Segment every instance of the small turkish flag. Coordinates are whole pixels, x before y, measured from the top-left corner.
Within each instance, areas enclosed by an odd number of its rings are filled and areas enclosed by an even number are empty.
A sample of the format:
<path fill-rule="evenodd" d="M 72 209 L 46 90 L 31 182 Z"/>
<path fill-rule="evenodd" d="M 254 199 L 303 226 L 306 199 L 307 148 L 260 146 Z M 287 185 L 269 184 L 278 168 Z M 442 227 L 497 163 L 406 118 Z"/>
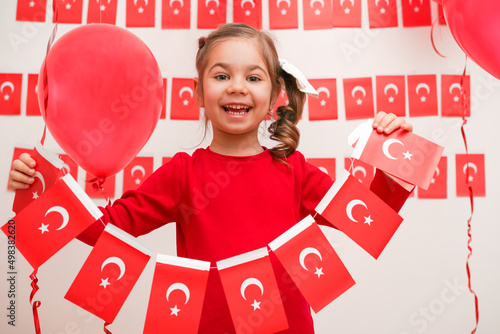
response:
<path fill-rule="evenodd" d="M 332 180 L 335 180 L 335 175 L 336 175 L 335 171 L 336 167 L 335 158 L 307 158 L 307 162 L 317 167 L 322 171 L 330 176 Z"/>
<path fill-rule="evenodd" d="M 434 174 L 429 186 L 430 187 L 426 190 L 418 188 L 418 198 L 425 198 L 440 199 L 447 198 L 447 156 L 442 156 L 437 166 Z"/>
<path fill-rule="evenodd" d="M 21 101 L 22 79 L 22 74 L 0 73 L 0 115 L 20 115 L 21 111 Z"/>
<path fill-rule="evenodd" d="M 68 174 L 60 179 L 37 200 L 33 202 L 13 218 L 16 225 L 16 246 L 33 268 L 38 268 L 51 257 L 103 215 L 102 213 L 88 197 L 72 177 Z M 7 236 L 6 225 L 1 228 Z"/>
<path fill-rule="evenodd" d="M 469 189 L 467 186 L 466 182 L 467 180 L 472 189 L 474 196 L 482 197 L 486 196 L 485 181 L 485 154 L 456 154 L 455 161 L 456 159 L 456 192 L 458 197 L 469 197 Z"/>
<path fill-rule="evenodd" d="M 375 168 L 372 166 L 362 161 L 355 159 L 346 157 L 344 160 L 344 165 L 346 170 L 350 172 L 358 181 L 369 188 L 374 177 L 375 173 Z"/>
<path fill-rule="evenodd" d="M 52 0 L 55 1 L 58 8 L 58 12 L 57 21 L 59 23 L 66 23 L 81 24 L 82 22 L 83 4 L 83 0 Z M 54 15 L 53 19 L 54 23 L 56 18 Z"/>
<path fill-rule="evenodd" d="M 209 262 L 158 254 L 154 274 L 146 317 L 144 331 L 145 334 L 167 333 L 176 334 L 197 334 L 203 305 L 210 266 Z"/>
<path fill-rule="evenodd" d="M 63 162 L 63 166 L 62 169 L 64 174 L 71 174 L 74 179 L 78 181 L 78 166 L 74 160 L 66 154 L 60 154 L 59 157 Z"/>
<path fill-rule="evenodd" d="M 163 78 L 163 103 L 162 110 L 160 115 L 160 119 L 166 119 L 166 112 L 167 108 L 166 104 L 167 98 L 167 79 L 165 78 Z"/>
<path fill-rule="evenodd" d="M 288 329 L 288 323 L 282 303 L 274 272 L 269 257 L 267 247 L 259 249 L 217 262 L 217 266 L 233 322 L 238 324 L 238 320 L 251 318 L 259 321 L 252 321 L 252 333 L 256 334 L 273 333 Z M 236 329 L 237 334 L 248 333 L 241 327 Z"/>
<path fill-rule="evenodd" d="M 173 78 L 172 83 L 171 112 L 170 118 L 174 120 L 198 120 L 200 116 L 200 110 L 195 97 L 193 89 L 193 79 L 177 78 Z"/>
<path fill-rule="evenodd" d="M 400 225 L 403 219 L 387 204 L 376 195 L 369 189 L 358 181 L 345 170 L 319 203 L 315 210 L 319 214 L 328 221 L 336 228 L 343 232 L 371 255 L 377 259 Z"/>
<path fill-rule="evenodd" d="M 104 183 L 99 187 L 96 188 L 94 184 L 98 185 L 95 176 L 88 173 L 86 175 L 85 188 L 85 192 L 92 198 L 103 198 L 107 199 L 115 197 L 116 175 L 111 176 L 106 178 Z"/>
<path fill-rule="evenodd" d="M 46 10 L 46 0 L 17 0 L 17 4 L 16 19 L 18 21 L 26 21 L 45 22 Z"/>
<path fill-rule="evenodd" d="M 64 298 L 77 305 L 109 323 L 112 323 L 134 286 L 151 257 L 150 252 L 138 243 L 135 238 L 109 223 L 99 238 L 69 289 Z"/>
<path fill-rule="evenodd" d="M 233 22 L 238 23 L 243 23 L 252 26 L 258 30 L 262 29 L 262 0 L 234 0 L 233 5 Z"/>
<path fill-rule="evenodd" d="M 126 5 L 126 27 L 155 27 L 155 0 L 127 0 Z"/>
<path fill-rule="evenodd" d="M 431 11 L 430 0 L 402 0 L 403 27 L 407 27 L 424 26 L 429 26 L 432 24 Z"/>
<path fill-rule="evenodd" d="M 32 158 L 35 160 L 36 164 L 34 177 L 35 181 L 28 189 L 17 189 L 15 195 L 12 210 L 17 214 L 32 202 L 40 197 L 47 190 L 56 183 L 56 182 L 61 176 L 61 170 L 63 166 L 63 161 L 59 159 L 57 155 L 49 151 L 40 144 L 38 142 L 34 150 L 30 153 Z"/>
<path fill-rule="evenodd" d="M 162 29 L 189 29 L 190 25 L 191 5 L 190 0 L 162 0 Z"/>
<path fill-rule="evenodd" d="M 269 0 L 269 19 L 270 29 L 294 29 L 298 28 L 298 0 Z"/>
<path fill-rule="evenodd" d="M 87 23 L 99 23 L 116 24 L 117 8 L 117 0 L 89 0 L 88 12 L 87 19 Z"/>
<path fill-rule="evenodd" d="M 12 164 L 14 161 L 15 160 L 19 158 L 22 153 L 29 153 L 31 156 L 33 153 L 34 148 L 28 148 L 14 147 L 12 159 L 11 166 L 11 171 L 12 169 Z M 9 190 L 13 190 L 11 189 L 7 184 L 7 189 Z M 10 181 L 10 178 L 9 179 Z"/>
<path fill-rule="evenodd" d="M 317 313 L 356 283 L 327 239 L 311 216 L 308 216 L 288 230 L 269 244 L 270 249 L 275 253 L 277 257 L 313 310 Z"/>
<path fill-rule="evenodd" d="M 437 92 L 436 75 L 407 75 L 408 83 L 409 113 L 409 117 L 428 116 L 437 116 L 438 114 Z"/>
<path fill-rule="evenodd" d="M 357 127 L 350 135 L 348 140 L 351 145 L 355 144 L 354 150 L 352 154 L 353 158 L 358 159 L 421 188 L 427 189 L 429 185 L 444 149 L 443 147 L 436 144 L 411 132 L 399 129 L 389 134 L 378 133 L 377 130 L 372 128 L 371 121 L 368 121 Z"/>
<path fill-rule="evenodd" d="M 377 111 L 383 111 L 387 113 L 392 113 L 398 116 L 404 117 L 406 113 L 405 92 L 405 76 L 376 76 Z"/>
<path fill-rule="evenodd" d="M 308 102 L 309 120 L 329 120 L 338 119 L 337 96 L 336 79 L 311 79 L 310 82 L 313 87 L 318 87 L 317 90 L 319 96 L 317 97 L 308 96 L 307 98 Z"/>
<path fill-rule="evenodd" d="M 369 22 L 370 28 L 398 27 L 397 6 L 396 0 L 368 0 Z"/>
<path fill-rule="evenodd" d="M 332 18 L 332 5 L 331 1 L 319 0 L 304 0 L 303 3 L 303 8 L 304 30 L 321 29 L 328 29 L 333 27 Z"/>
<path fill-rule="evenodd" d="M 332 15 L 333 21 L 333 27 L 355 27 L 361 28 L 361 0 L 333 0 L 333 11 Z"/>
<path fill-rule="evenodd" d="M 227 0 L 198 0 L 198 16 L 197 29 L 216 29 L 220 25 L 226 23 Z"/>
<path fill-rule="evenodd" d="M 38 102 L 37 91 L 38 74 L 28 74 L 28 89 L 27 94 L 26 115 L 29 116 L 41 116 L 41 114 Z"/>
<path fill-rule="evenodd" d="M 364 78 L 348 78 L 343 80 L 346 120 L 362 119 L 367 118 L 374 118 L 374 108 L 373 97 L 372 80 L 369 76 Z"/>
<path fill-rule="evenodd" d="M 442 109 L 441 107 L 442 116 L 454 116 L 463 117 L 461 116 L 470 117 L 470 76 L 468 75 L 462 77 L 462 75 L 441 75 L 441 101 Z M 465 98 L 465 107 L 464 104 L 464 96 Z"/>
<path fill-rule="evenodd" d="M 123 177 L 123 192 L 130 190 L 136 189 L 152 174 L 153 170 L 153 157 L 136 157 L 124 168 Z"/>

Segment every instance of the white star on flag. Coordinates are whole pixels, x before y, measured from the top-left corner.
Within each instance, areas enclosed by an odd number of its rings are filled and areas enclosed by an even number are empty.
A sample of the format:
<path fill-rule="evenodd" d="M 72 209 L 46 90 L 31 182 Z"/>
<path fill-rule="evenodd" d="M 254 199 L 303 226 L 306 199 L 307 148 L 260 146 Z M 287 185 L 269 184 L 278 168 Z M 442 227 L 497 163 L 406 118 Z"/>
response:
<path fill-rule="evenodd" d="M 326 104 L 326 102 L 324 99 L 320 101 L 320 105 L 323 106 L 327 105 Z"/>
<path fill-rule="evenodd" d="M 68 3 L 65 8 L 68 10 L 72 9 L 71 8 L 71 4 Z"/>
<path fill-rule="evenodd" d="M 245 11 L 245 15 L 247 16 L 251 15 L 251 11 L 250 10 L 246 10 L 248 11 Z"/>
<path fill-rule="evenodd" d="M 37 191 L 33 192 L 33 197 L 31 198 L 35 199 L 38 199 L 39 198 L 39 194 L 38 196 Z"/>
<path fill-rule="evenodd" d="M 380 11 L 381 14 L 384 14 L 386 10 L 384 9 L 386 8 L 381 8 Z"/>
<path fill-rule="evenodd" d="M 29 4 L 30 7 L 34 7 L 35 3 L 34 1 L 31 1 Z"/>
<path fill-rule="evenodd" d="M 357 105 L 362 105 L 362 101 L 363 100 L 360 99 L 356 100 Z"/>
<path fill-rule="evenodd" d="M 287 10 L 286 9 L 282 9 L 281 11 L 281 15 L 286 15 L 287 14 Z"/>
<path fill-rule="evenodd" d="M 349 8 L 345 8 L 344 10 L 345 14 L 349 14 L 350 13 L 350 9 Z"/>
<path fill-rule="evenodd" d="M 42 223 L 41 225 L 42 226 L 37 229 L 41 230 L 42 235 L 45 232 L 49 232 L 48 228 L 49 224 L 46 225 Z"/>
<path fill-rule="evenodd" d="M 403 152 L 404 158 L 405 159 L 411 160 L 411 156 L 414 154 L 411 154 L 408 150 L 407 152 Z"/>
<path fill-rule="evenodd" d="M 214 15 L 215 12 L 214 9 L 210 9 L 209 13 L 210 15 Z"/>
<path fill-rule="evenodd" d="M 109 281 L 109 277 L 105 279 L 101 279 L 101 283 L 98 285 L 103 286 L 104 289 L 106 289 L 107 285 L 110 285 Z"/>
<path fill-rule="evenodd" d="M 370 226 L 371 226 L 371 222 L 373 222 L 372 218 L 371 220 L 371 215 L 370 215 L 366 217 L 363 218 L 365 218 L 365 222 L 364 223 L 369 225 Z"/>
<path fill-rule="evenodd" d="M 188 100 L 184 100 L 183 103 L 184 106 L 186 106 L 190 103 L 189 102 Z"/>
<path fill-rule="evenodd" d="M 173 13 L 175 14 L 173 15 L 178 15 L 179 14 L 179 10 L 178 9 L 174 9 Z"/>
<path fill-rule="evenodd" d="M 317 268 L 316 266 L 316 270 L 314 274 L 319 276 L 318 277 L 318 278 L 322 275 L 324 275 L 323 271 L 322 273 L 323 268 Z"/>
<path fill-rule="evenodd" d="M 178 312 L 181 310 L 177 308 L 177 305 L 175 305 L 174 308 L 170 308 L 172 312 L 171 315 L 173 315 L 178 316 Z"/>
<path fill-rule="evenodd" d="M 136 184 L 139 185 L 141 181 L 138 177 L 135 181 Z"/>
<path fill-rule="evenodd" d="M 419 11 L 419 7 L 414 7 L 414 10 L 417 14 Z"/>
<path fill-rule="evenodd" d="M 316 9 L 315 11 L 315 15 L 318 15 L 316 16 L 321 15 L 321 10 L 320 9 Z"/>
<path fill-rule="evenodd" d="M 7 94 L 4 95 L 4 100 L 9 100 L 10 96 Z"/>
<path fill-rule="evenodd" d="M 424 96 L 423 96 L 420 98 L 421 102 L 425 102 L 426 101 L 426 97 Z"/>
<path fill-rule="evenodd" d="M 138 13 L 143 13 L 144 12 L 144 8 L 140 7 L 138 9 Z"/>
<path fill-rule="evenodd" d="M 390 96 L 388 99 L 389 103 L 393 103 L 394 101 L 395 100 L 393 96 Z"/>
<path fill-rule="evenodd" d="M 260 309 L 260 303 L 262 302 L 257 302 L 254 298 L 254 302 L 250 305 L 254 308 L 254 312 L 256 309 Z"/>
<path fill-rule="evenodd" d="M 459 102 L 460 99 L 456 94 L 453 98 L 454 102 Z"/>

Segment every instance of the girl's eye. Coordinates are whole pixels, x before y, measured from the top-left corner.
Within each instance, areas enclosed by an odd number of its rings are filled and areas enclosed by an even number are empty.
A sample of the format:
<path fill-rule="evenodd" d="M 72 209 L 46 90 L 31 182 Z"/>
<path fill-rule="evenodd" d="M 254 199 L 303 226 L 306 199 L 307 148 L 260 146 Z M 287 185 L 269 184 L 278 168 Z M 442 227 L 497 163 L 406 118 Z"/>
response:
<path fill-rule="evenodd" d="M 249 76 L 247 80 L 251 82 L 257 82 L 262 80 L 258 77 L 256 76 Z"/>
<path fill-rule="evenodd" d="M 214 77 L 218 80 L 227 80 L 228 78 L 228 76 L 224 74 L 220 74 Z"/>

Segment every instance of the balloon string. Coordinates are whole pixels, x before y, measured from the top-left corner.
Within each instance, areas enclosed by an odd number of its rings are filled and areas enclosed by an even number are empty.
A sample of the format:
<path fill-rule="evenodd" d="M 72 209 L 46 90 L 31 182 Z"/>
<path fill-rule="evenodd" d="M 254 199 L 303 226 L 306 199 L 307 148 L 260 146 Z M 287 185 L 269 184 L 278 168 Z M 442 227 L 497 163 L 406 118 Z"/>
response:
<path fill-rule="evenodd" d="M 105 190 L 103 186 L 104 182 L 105 182 L 105 178 L 100 178 L 94 177 L 94 178 L 87 180 L 84 181 L 87 183 L 92 183 L 92 186 L 93 190 L 97 192 L 101 192 L 106 201 L 108 205 L 111 204 L 111 200 L 109 196 Z"/>
<path fill-rule="evenodd" d="M 471 275 L 469 261 L 472 254 L 472 249 L 471 244 L 472 240 L 471 227 L 471 222 L 473 214 L 474 208 L 473 190 L 469 180 L 469 168 L 466 168 L 465 177 L 465 183 L 468 189 L 469 193 L 470 202 L 471 210 L 470 216 L 467 222 L 468 227 L 467 231 L 468 237 L 467 245 L 468 249 L 468 253 L 466 263 L 466 269 L 468 280 L 468 287 L 470 291 L 474 297 L 475 313 L 475 326 L 471 333 L 472 334 L 476 332 L 478 326 L 479 318 L 478 298 L 476 294 L 472 288 L 471 281 Z M 463 109 L 462 118 L 463 122 L 461 127 L 461 131 L 464 143 L 466 154 L 466 164 L 468 167 L 469 161 L 469 156 L 467 142 L 464 128 L 467 123 L 467 119 L 465 117 L 467 109 L 467 101 L 466 97 L 468 92 L 465 91 L 464 84 L 466 75 L 467 59 L 466 55 L 466 62 L 463 73 L 461 79 L 461 89 L 462 105 Z"/>
<path fill-rule="evenodd" d="M 36 275 L 37 271 L 36 267 L 30 276 L 29 276 L 31 280 L 31 284 L 32 290 L 30 294 L 30 298 L 29 300 L 31 304 L 32 302 L 32 309 L 34 322 L 35 330 L 36 334 L 40 334 L 41 332 L 38 313 L 38 309 L 41 305 L 41 301 L 34 301 L 33 303 L 33 299 L 36 293 L 39 289 L 38 284 L 37 286 L 38 279 Z"/>
<path fill-rule="evenodd" d="M 445 56 L 440 53 L 437 49 L 436 44 L 435 46 L 434 35 L 434 29 L 437 24 L 437 23 L 439 20 L 439 18 L 438 18 L 434 20 L 431 26 L 430 37 L 432 46 L 434 50 L 440 57 L 445 58 L 446 58 Z"/>
<path fill-rule="evenodd" d="M 106 321 L 103 328 L 105 333 L 108 334 L 112 334 L 106 327 L 111 324 L 107 322 Z"/>

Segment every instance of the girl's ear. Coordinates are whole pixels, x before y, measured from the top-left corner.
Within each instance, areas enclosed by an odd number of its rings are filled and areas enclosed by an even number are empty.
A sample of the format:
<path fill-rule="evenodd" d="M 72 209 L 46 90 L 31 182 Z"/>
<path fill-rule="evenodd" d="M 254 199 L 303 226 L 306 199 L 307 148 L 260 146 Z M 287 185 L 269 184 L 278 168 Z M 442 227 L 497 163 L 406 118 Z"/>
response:
<path fill-rule="evenodd" d="M 198 104 L 200 108 L 204 108 L 203 96 L 202 94 L 201 87 L 199 82 L 199 78 L 194 78 L 193 81 L 193 85 L 194 91 L 196 98 Z"/>

